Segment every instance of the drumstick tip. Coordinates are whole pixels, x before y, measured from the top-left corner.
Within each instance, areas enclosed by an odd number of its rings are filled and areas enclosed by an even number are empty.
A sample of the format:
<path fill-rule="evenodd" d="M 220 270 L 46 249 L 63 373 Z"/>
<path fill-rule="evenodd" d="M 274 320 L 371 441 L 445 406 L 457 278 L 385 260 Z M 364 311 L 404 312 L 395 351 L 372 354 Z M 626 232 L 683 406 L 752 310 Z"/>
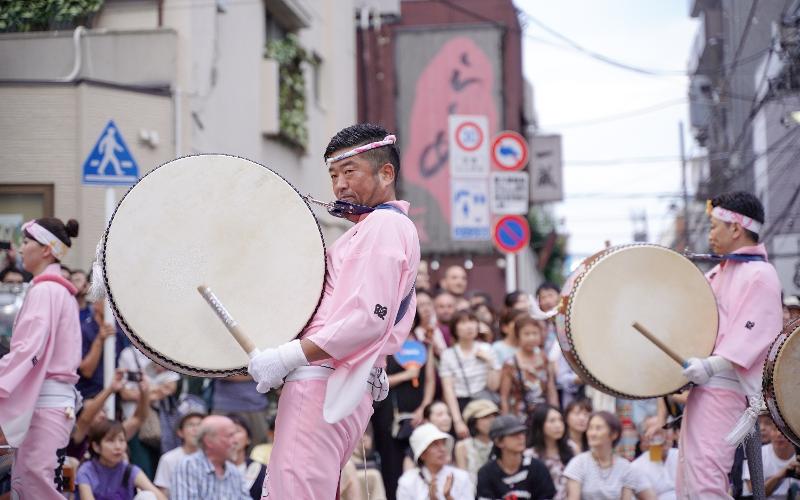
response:
<path fill-rule="evenodd" d="M 198 292 L 202 295 L 205 295 L 209 289 L 208 285 L 202 284 L 197 287 Z"/>

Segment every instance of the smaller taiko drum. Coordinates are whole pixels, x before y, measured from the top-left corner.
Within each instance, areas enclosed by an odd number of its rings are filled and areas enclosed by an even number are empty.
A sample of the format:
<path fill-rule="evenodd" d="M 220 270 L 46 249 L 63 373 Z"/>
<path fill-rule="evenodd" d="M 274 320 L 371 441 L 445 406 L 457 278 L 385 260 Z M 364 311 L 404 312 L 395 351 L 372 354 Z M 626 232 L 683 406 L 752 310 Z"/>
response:
<path fill-rule="evenodd" d="M 763 392 L 765 401 L 774 422 L 779 430 L 796 446 L 800 447 L 800 318 L 787 324 L 771 346 L 764 369 L 763 382 Z"/>

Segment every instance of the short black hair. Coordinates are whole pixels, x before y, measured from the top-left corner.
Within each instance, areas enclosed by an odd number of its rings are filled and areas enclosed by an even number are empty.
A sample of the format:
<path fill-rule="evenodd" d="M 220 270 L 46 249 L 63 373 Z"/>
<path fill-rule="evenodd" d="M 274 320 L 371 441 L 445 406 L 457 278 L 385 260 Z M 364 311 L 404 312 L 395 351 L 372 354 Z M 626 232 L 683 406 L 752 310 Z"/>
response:
<path fill-rule="evenodd" d="M 711 207 L 720 207 L 746 216 L 762 224 L 765 222 L 765 215 L 763 205 L 756 196 L 750 193 L 742 191 L 735 191 L 723 194 L 716 197 L 711 200 Z M 743 228 L 748 236 L 755 242 L 759 243 L 759 235 L 752 231 Z"/>
<path fill-rule="evenodd" d="M 335 152 L 345 149 L 349 149 L 385 139 L 390 134 L 386 129 L 379 125 L 368 123 L 359 123 L 340 130 L 337 134 L 332 137 L 326 148 L 323 157 L 324 161 L 331 157 Z M 376 170 L 384 164 L 389 163 L 393 165 L 395 174 L 395 182 L 398 178 L 400 170 L 400 155 L 396 144 L 389 145 L 373 149 L 361 154 L 371 161 Z"/>
<path fill-rule="evenodd" d="M 14 273 L 18 274 L 23 277 L 23 280 L 25 280 L 25 272 L 17 267 L 11 266 L 0 271 L 0 282 L 3 282 L 8 274 Z"/>
<path fill-rule="evenodd" d="M 541 292 L 545 290 L 554 290 L 555 292 L 560 294 L 561 291 L 557 284 L 547 281 L 539 285 L 539 286 L 536 291 L 536 296 L 538 297 Z"/>

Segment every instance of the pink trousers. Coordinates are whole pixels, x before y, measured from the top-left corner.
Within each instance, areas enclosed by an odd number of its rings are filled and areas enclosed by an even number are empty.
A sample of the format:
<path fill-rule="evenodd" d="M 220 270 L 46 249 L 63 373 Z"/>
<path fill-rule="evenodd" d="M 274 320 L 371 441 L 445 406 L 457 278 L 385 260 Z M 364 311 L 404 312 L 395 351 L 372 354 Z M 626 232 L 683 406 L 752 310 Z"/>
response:
<path fill-rule="evenodd" d="M 56 451 L 67 446 L 74 423 L 74 418 L 67 417 L 63 408 L 36 408 L 33 414 L 28 431 L 23 442 L 16 451 L 12 472 L 12 479 L 11 488 L 20 500 L 63 500 L 64 498 L 58 491 L 54 482 L 55 472 L 58 465 Z"/>
<path fill-rule="evenodd" d="M 745 408 L 745 396 L 734 391 L 717 388 L 706 388 L 701 386 L 692 388 L 684 411 L 679 443 L 679 459 L 676 489 L 678 499 L 704 500 L 729 499 L 728 486 L 728 474 L 731 470 L 734 460 L 735 448 L 725 443 L 724 438 L 732 430 Z"/>
<path fill-rule="evenodd" d="M 322 413 L 327 379 L 311 379 L 287 382 L 282 389 L 275 426 L 275 439 L 262 492 L 262 500 L 327 500 L 336 498 L 341 471 L 362 437 L 372 413 L 372 397 L 366 390 L 362 401 L 353 413 L 335 424 L 325 423 Z"/>

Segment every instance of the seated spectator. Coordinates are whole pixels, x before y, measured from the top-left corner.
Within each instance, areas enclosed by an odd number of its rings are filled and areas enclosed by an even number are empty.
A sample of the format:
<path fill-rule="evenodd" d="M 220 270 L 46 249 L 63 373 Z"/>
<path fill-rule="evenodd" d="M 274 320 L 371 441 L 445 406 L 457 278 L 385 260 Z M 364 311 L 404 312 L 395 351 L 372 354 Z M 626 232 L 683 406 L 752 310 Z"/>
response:
<path fill-rule="evenodd" d="M 271 416 L 267 418 L 266 426 L 267 430 L 262 443 L 254 446 L 250 454 L 250 458 L 265 465 L 268 465 L 274 441 L 275 416 Z"/>
<path fill-rule="evenodd" d="M 478 333 L 478 320 L 471 312 L 462 311 L 455 313 L 451 322 L 451 328 L 457 343 L 443 353 L 439 370 L 441 380 L 443 397 L 449 408 L 454 420 L 456 435 L 461 439 L 469 437 L 469 432 L 461 416 L 461 411 L 473 399 L 497 399 L 496 392 L 499 386 L 499 366 L 490 345 L 476 340 Z"/>
<path fill-rule="evenodd" d="M 800 491 L 800 464 L 793 445 L 778 429 L 773 426 L 770 431 L 771 435 L 771 443 L 763 445 L 761 450 L 763 471 L 765 483 L 765 492 L 769 500 L 778 499 L 787 499 L 791 490 L 795 493 L 795 499 Z M 745 482 L 747 491 L 752 491 L 749 468 L 745 460 L 742 477 Z"/>
<path fill-rule="evenodd" d="M 587 399 L 573 400 L 566 408 L 564 412 L 568 441 L 576 454 L 581 453 L 588 450 L 587 433 L 589 417 L 592 411 L 591 402 Z"/>
<path fill-rule="evenodd" d="M 560 292 L 560 288 L 552 282 L 544 282 L 537 288 L 535 296 L 536 304 L 539 310 L 545 313 L 557 308 L 561 299 Z M 544 345 L 545 351 L 549 352 L 551 348 L 556 343 L 556 335 L 555 322 L 552 318 L 547 321 L 547 327 Z"/>
<path fill-rule="evenodd" d="M 434 295 L 433 301 L 435 316 L 437 322 L 437 326 L 442 333 L 447 346 L 451 346 L 454 342 L 449 325 L 456 310 L 456 300 L 454 296 L 445 290 L 441 290 Z"/>
<path fill-rule="evenodd" d="M 651 435 L 642 435 L 640 443 L 641 455 L 632 462 L 632 466 L 639 474 L 647 479 L 650 487 L 654 492 L 659 500 L 676 500 L 676 487 L 678 456 L 678 449 L 673 447 L 675 440 L 675 432 L 671 427 L 665 430 L 660 428 Z M 659 421 L 659 417 L 650 417 L 645 421 L 644 426 L 650 426 Z"/>
<path fill-rule="evenodd" d="M 525 314 L 524 312 L 514 309 L 506 309 L 499 318 L 499 328 L 502 339 L 496 341 L 491 345 L 498 362 L 501 366 L 516 353 L 518 346 L 518 341 L 516 333 L 514 329 L 514 323 L 517 318 Z"/>
<path fill-rule="evenodd" d="M 249 490 L 251 497 L 255 500 L 261 499 L 262 488 L 266 472 L 266 466 L 249 458 L 246 454 L 246 450 L 250 445 L 252 440 L 249 427 L 246 421 L 238 414 L 233 413 L 228 415 L 228 418 L 232 420 L 236 428 L 236 432 L 234 436 L 234 442 L 230 460 L 238 469 L 244 479 L 245 487 Z"/>
<path fill-rule="evenodd" d="M 410 440 L 415 467 L 406 471 L 399 480 L 396 498 L 400 500 L 470 500 L 474 499 L 474 487 L 466 472 L 448 465 L 448 449 L 452 448 L 452 436 L 441 431 L 433 424 L 427 423 L 416 428 L 412 434 Z"/>
<path fill-rule="evenodd" d="M 539 460 L 524 454 L 526 446 L 526 425 L 514 415 L 500 415 L 491 423 L 490 436 L 494 443 L 496 451 L 496 459 L 490 461 L 478 471 L 477 496 L 482 499 L 528 498 L 533 499 L 552 499 L 556 493 L 554 485 L 546 466 Z"/>
<path fill-rule="evenodd" d="M 469 403 L 464 410 L 463 417 L 470 432 L 470 437 L 459 441 L 455 447 L 455 462 L 457 467 L 467 471 L 473 484 L 477 485 L 477 472 L 489 460 L 493 445 L 492 441 L 489 436 L 490 427 L 495 418 L 499 413 L 499 408 L 492 401 L 480 399 Z"/>
<path fill-rule="evenodd" d="M 761 414 L 758 418 L 758 422 L 760 435 L 761 439 L 761 444 L 765 445 L 770 443 L 772 439 L 773 431 L 775 429 L 775 425 L 770 415 L 768 414 Z"/>
<path fill-rule="evenodd" d="M 529 430 L 528 443 L 530 447 L 526 452 L 544 463 L 547 468 L 556 489 L 556 495 L 552 498 L 560 500 L 566 498 L 566 479 L 563 475 L 564 469 L 574 455 L 574 450 L 569 444 L 566 432 L 566 427 L 562 414 L 557 407 L 547 404 L 541 404 L 536 407 L 531 415 Z"/>
<path fill-rule="evenodd" d="M 567 465 L 563 473 L 567 480 L 567 496 L 569 500 L 589 499 L 606 500 L 629 499 L 634 495 L 640 500 L 655 500 L 655 494 L 648 486 L 646 479 L 640 476 L 628 461 L 614 454 L 614 449 L 621 435 L 622 427 L 618 418 L 612 413 L 602 411 L 591 414 L 587 433 L 589 450 L 574 457 Z"/>
<path fill-rule="evenodd" d="M 15 267 L 8 267 L 0 272 L 0 283 L 12 285 L 22 285 L 25 281 L 25 277 L 22 270 Z"/>
<path fill-rule="evenodd" d="M 517 290 L 506 295 L 504 299 L 504 305 L 506 309 L 515 309 L 526 313 L 530 313 L 531 298 L 530 295 L 522 291 Z"/>
<path fill-rule="evenodd" d="M 136 494 L 137 489 L 152 493 L 151 498 L 162 500 L 167 498 L 147 477 L 137 466 L 126 463 L 126 452 L 127 440 L 124 429 L 121 423 L 107 419 L 93 425 L 89 431 L 89 441 L 92 458 L 81 465 L 78 470 L 76 480 L 79 500 L 107 499 L 112 498 L 116 500 L 132 500 Z"/>
<path fill-rule="evenodd" d="M 168 451 L 161 456 L 155 473 L 154 484 L 161 489 L 164 494 L 168 496 L 171 486 L 171 481 L 174 470 L 183 458 L 194 453 L 198 450 L 197 438 L 202 419 L 206 416 L 207 412 L 204 406 L 196 403 L 192 400 L 186 400 L 179 409 L 179 418 L 176 432 L 181 441 L 181 446 Z"/>
<path fill-rule="evenodd" d="M 230 500 L 250 500 L 251 496 L 237 467 L 227 460 L 233 451 L 236 431 L 234 423 L 226 416 L 212 415 L 204 418 L 201 423 L 197 438 L 200 450 L 184 458 L 177 466 L 171 480 L 172 487 L 171 500 L 209 500 L 219 498 Z"/>
<path fill-rule="evenodd" d="M 448 405 L 441 401 L 437 400 L 426 406 L 423 410 L 423 423 L 431 423 L 442 432 L 451 435 L 453 431 L 453 420 Z M 405 458 L 402 470 L 406 471 L 415 467 L 412 451 L 409 449 Z M 452 463 L 452 457 L 453 449 L 451 448 L 448 454 L 448 463 Z"/>
<path fill-rule="evenodd" d="M 213 380 L 213 400 L 211 406 L 211 414 L 224 415 L 230 413 L 237 413 L 246 420 L 253 436 L 257 436 L 259 440 L 267 434 L 267 420 L 270 416 L 268 395 L 256 392 L 256 382 L 248 375 L 236 375 L 223 378 L 217 378 Z"/>
<path fill-rule="evenodd" d="M 543 340 L 543 333 L 542 323 L 528 315 L 524 315 L 517 318 L 514 328 L 518 338 L 519 348 L 515 354 L 503 364 L 500 388 L 501 410 L 503 414 L 511 413 L 521 417 L 525 420 L 537 404 L 547 402 L 553 405 L 558 405 L 558 397 L 555 386 L 555 376 L 554 371 L 541 347 Z"/>

